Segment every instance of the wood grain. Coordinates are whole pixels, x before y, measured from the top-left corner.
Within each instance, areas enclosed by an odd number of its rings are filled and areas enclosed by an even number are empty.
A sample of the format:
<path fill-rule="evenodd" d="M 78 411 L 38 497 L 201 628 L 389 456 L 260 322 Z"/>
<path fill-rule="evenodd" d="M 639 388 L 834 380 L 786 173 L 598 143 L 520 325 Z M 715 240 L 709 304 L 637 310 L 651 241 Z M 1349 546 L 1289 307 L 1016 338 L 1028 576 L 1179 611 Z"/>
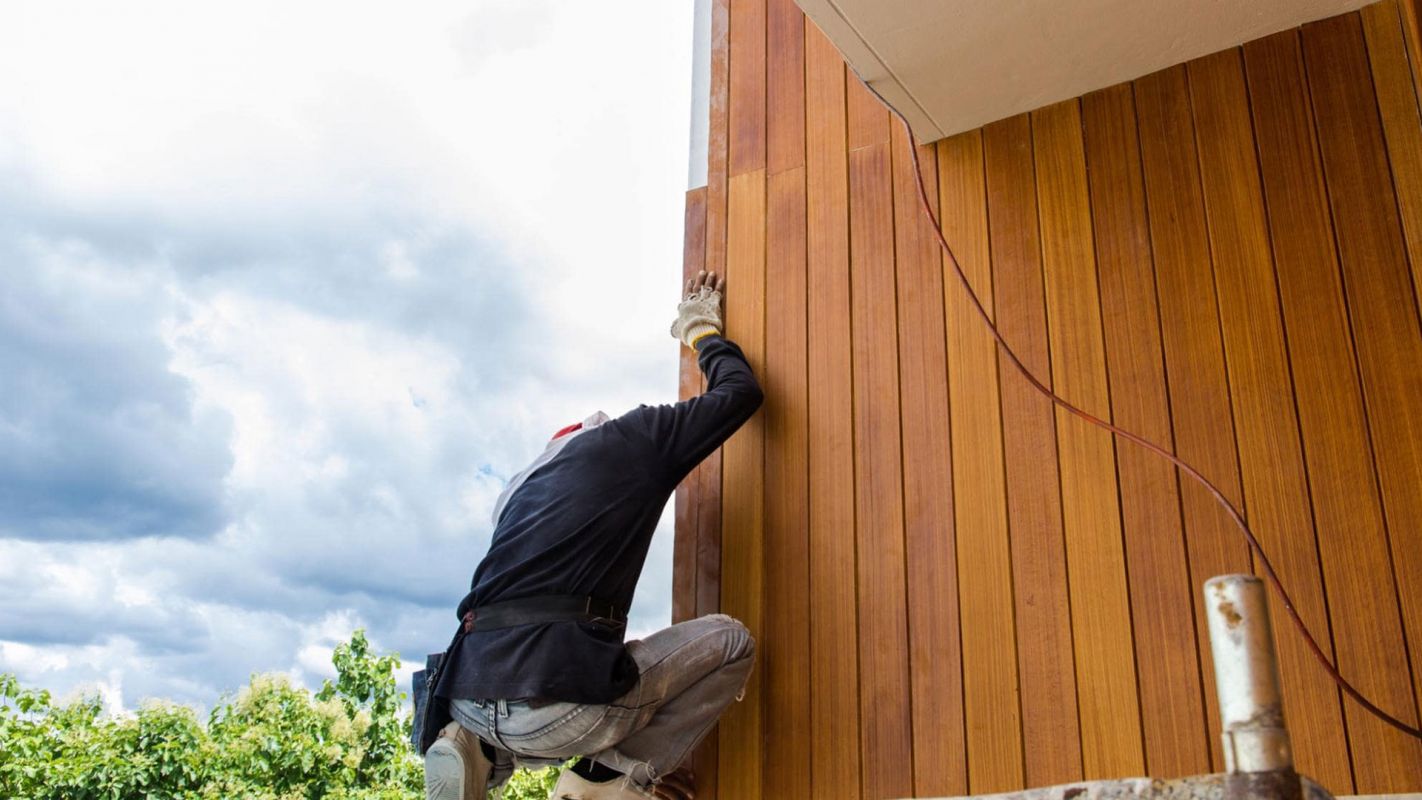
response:
<path fill-rule="evenodd" d="M 1207 233 L 1185 67 L 1178 66 L 1138 80 L 1134 86 L 1151 239 L 1176 454 L 1211 479 L 1232 502 L 1242 505 L 1233 421 Z M 1201 585 L 1215 575 L 1250 572 L 1248 549 L 1231 521 L 1204 487 L 1183 474 L 1178 476 L 1186 538 L 1198 652 L 1201 662 L 1212 770 L 1224 769 L 1217 732 L 1220 726 Z"/>
<path fill-rule="evenodd" d="M 944 283 L 951 425 L 954 436 L 952 456 L 956 540 L 969 791 L 976 794 L 1013 790 L 1022 786 L 1023 766 L 1013 610 L 1011 551 L 1007 523 L 997 366 L 994 342 L 955 278 Z M 943 230 L 986 309 L 993 307 L 981 140 L 977 131 L 943 140 L 938 145 L 939 191 Z"/>
<path fill-rule="evenodd" d="M 805 65 L 804 50 L 805 18 L 793 0 L 767 0 L 767 72 L 767 169 L 771 175 L 805 164 Z"/>
<path fill-rule="evenodd" d="M 1412 706 L 1412 695 L 1397 605 L 1377 601 L 1392 585 L 1379 585 L 1376 575 L 1391 576 L 1392 571 L 1343 292 L 1334 251 L 1333 231 L 1309 105 L 1297 31 L 1288 31 L 1247 45 L 1244 54 L 1273 246 L 1319 546 L 1340 668 L 1357 678 L 1364 693 Z M 1354 704 L 1345 704 L 1355 781 L 1362 792 L 1400 791 L 1397 776 L 1422 774 L 1421 748 L 1398 749 L 1405 740 Z"/>
<path fill-rule="evenodd" d="M 754 637 L 761 637 L 763 622 L 764 510 L 764 415 L 757 413 L 723 445 L 722 611 L 744 623 Z M 739 345 L 755 373 L 763 375 L 765 354 L 765 313 L 766 177 L 763 169 L 731 177 L 729 190 L 726 334 Z M 720 721 L 720 787 L 727 797 L 752 798 L 760 797 L 763 759 L 763 712 L 760 690 L 762 668 L 752 671 L 743 702 L 732 704 Z"/>
<path fill-rule="evenodd" d="M 1382 122 L 1402 226 L 1404 231 L 1414 290 L 1417 297 L 1422 298 L 1422 122 L 1405 44 L 1405 31 L 1396 0 L 1386 0 L 1366 7 L 1360 12 L 1367 44 L 1368 58 Z"/>
<path fill-rule="evenodd" d="M 958 633 L 959 608 L 949 419 L 942 255 L 929 221 L 922 211 L 908 148 L 913 146 L 900 126 L 895 126 L 891 137 L 897 270 L 899 387 L 903 441 L 904 514 L 912 720 L 913 793 L 920 796 L 964 795 L 967 791 L 961 651 Z M 933 208 L 937 207 L 936 148 L 930 145 L 918 148 L 923 180 Z"/>
<path fill-rule="evenodd" d="M 897 345 L 898 330 L 894 252 L 894 226 L 890 146 L 888 141 L 850 152 L 851 331 L 854 385 L 853 401 L 856 507 L 857 578 L 859 621 L 861 786 L 865 797 L 896 797 L 912 793 L 913 771 L 906 606 L 902 463 Z"/>
<path fill-rule="evenodd" d="M 727 183 L 729 175 L 728 119 L 730 103 L 729 82 L 730 40 L 729 36 L 731 0 L 713 0 L 712 9 L 708 146 L 708 157 L 706 267 L 708 271 L 722 272 L 726 264 L 726 237 Z"/>
<path fill-rule="evenodd" d="M 809 565 L 808 404 L 806 317 L 806 200 L 804 168 L 797 168 L 770 175 L 768 187 L 766 358 L 764 373 L 766 436 L 765 465 L 765 558 L 767 575 L 775 576 L 765 583 L 764 635 L 761 645 L 765 675 L 765 796 L 776 798 L 810 798 L 810 682 L 810 628 L 811 606 Z"/>
<path fill-rule="evenodd" d="M 807 678 L 810 668 L 809 479 L 808 401 L 806 314 L 807 295 L 804 52 L 804 17 L 792 0 L 767 1 L 767 157 L 769 177 L 767 193 L 766 424 L 766 524 L 765 555 L 767 576 L 763 641 L 765 762 L 764 795 L 773 798 L 810 798 L 811 685 Z"/>
<path fill-rule="evenodd" d="M 1191 62 L 1188 69 L 1210 245 L 1212 251 L 1237 432 L 1239 458 L 1249 521 L 1291 593 L 1300 613 L 1329 651 L 1329 630 L 1287 358 L 1240 53 L 1235 50 Z M 1286 709 L 1298 769 L 1343 793 L 1352 786 L 1338 692 L 1320 671 L 1298 636 L 1280 636 L 1277 640 Z M 1283 631 L 1287 621 L 1275 614 L 1275 629 Z"/>
<path fill-rule="evenodd" d="M 706 270 L 723 274 L 726 266 L 727 223 L 729 74 L 730 41 L 729 36 L 731 0 L 712 0 L 708 152 L 708 176 L 706 208 Z M 720 611 L 721 576 L 722 450 L 717 449 L 699 465 L 696 591 L 696 616 L 702 616 Z M 719 795 L 718 768 L 718 734 L 713 730 L 691 757 L 697 780 L 698 796 L 715 800 Z"/>
<path fill-rule="evenodd" d="M 1389 1 L 1363 8 L 1362 15 L 1373 79 L 1376 89 L 1399 212 L 1405 236 L 1415 297 L 1422 303 L 1422 122 L 1409 90 L 1409 65 L 1403 46 L 1403 28 L 1399 24 L 1397 3 Z M 1422 546 L 1406 535 L 1407 525 L 1416 525 L 1415 517 L 1394 517 L 1389 521 L 1393 529 L 1392 548 L 1401 608 L 1406 630 L 1415 693 L 1422 696 L 1422 586 L 1401 576 L 1422 574 Z M 1399 514 L 1418 512 L 1407 498 L 1387 497 L 1387 505 Z"/>
<path fill-rule="evenodd" d="M 757 297 L 731 295 L 730 332 L 748 347 L 768 395 L 763 418 L 701 465 L 678 492 L 674 614 L 732 611 L 756 629 L 762 658 L 749 694 L 695 758 L 699 798 L 944 796 L 1133 774 L 1173 775 L 1223 768 L 1200 584 L 1213 575 L 1252 569 L 1242 538 L 1205 490 L 1157 459 L 1057 411 L 1016 374 L 973 312 L 924 222 L 910 168 L 910 143 L 792 0 L 714 0 L 709 185 L 688 198 L 684 272 L 699 263 L 761 288 Z M 1245 509 L 1324 646 L 1390 710 L 1416 720 L 1422 684 L 1422 506 L 1422 262 L 1422 134 L 1412 0 L 1386 2 L 918 149 L 944 228 L 1004 334 L 1036 374 L 1073 400 L 1173 448 Z M 1342 700 L 1286 624 L 1275 622 L 1298 765 L 1336 791 L 1395 791 L 1422 769 L 1416 748 Z M 699 375 L 685 353 L 681 396 L 700 389 Z"/>
<path fill-rule="evenodd" d="M 878 99 L 865 87 L 863 83 L 852 71 L 846 70 L 846 81 L 848 132 L 848 146 L 851 151 L 868 146 L 887 142 L 889 137 L 890 116 L 888 111 Z"/>
<path fill-rule="evenodd" d="M 1416 298 L 1411 297 L 1407 258 L 1376 100 L 1355 88 L 1372 80 L 1360 20 L 1356 14 L 1307 25 L 1302 32 L 1303 51 L 1349 310 L 1392 546 L 1365 513 L 1375 498 L 1357 485 L 1358 497 L 1340 499 L 1336 531 L 1327 530 L 1320 519 L 1320 541 L 1333 546 L 1324 551 L 1330 600 L 1341 668 L 1370 698 L 1394 715 L 1416 725 L 1418 710 L 1395 598 L 1418 591 L 1416 573 L 1399 572 L 1390 579 L 1390 555 L 1402 556 L 1402 567 L 1422 563 L 1422 496 L 1416 490 L 1422 483 L 1422 333 L 1419 329 Z M 1348 704 L 1348 723 L 1358 792 L 1393 792 L 1422 775 L 1422 743 L 1404 736 Z M 1329 432 L 1336 434 L 1341 422 L 1335 416 L 1329 418 Z"/>
<path fill-rule="evenodd" d="M 766 0 L 734 0 L 730 6 L 729 113 L 729 175 L 733 177 L 766 167 L 767 131 L 767 105 Z"/>
<path fill-rule="evenodd" d="M 1058 409 L 1057 424 L 1064 524 L 1073 627 L 1083 759 L 1083 777 L 1089 780 L 1143 772 L 1144 765 L 1130 614 L 1117 492 L 1114 444 L 1110 435 Z M 1110 407 L 1088 201 L 1079 105 L 1073 100 L 1033 112 L 1032 119 L 1048 323 L 1055 390 L 1066 399 L 1096 415 L 1109 415 Z"/>
<path fill-rule="evenodd" d="M 1003 441 L 1012 562 L 1023 735 L 1026 786 L 1038 787 L 1080 780 L 1082 766 L 1065 549 L 1058 468 L 1055 418 L 1052 401 L 1035 390 L 999 351 Z M 1002 335 L 1033 374 L 1050 386 L 1051 379 L 1030 118 L 1024 114 L 985 127 L 983 133 L 995 310 Z"/>
<path fill-rule="evenodd" d="M 1422 0 L 1400 0 L 1400 6 L 1406 43 L 1413 80 L 1419 104 L 1422 104 Z"/>
<path fill-rule="evenodd" d="M 694 469 L 675 490 L 672 619 L 673 623 L 689 620 L 696 616 L 696 556 L 698 527 L 697 500 L 699 473 Z M 686 192 L 684 216 L 683 280 L 688 280 L 704 268 L 706 228 L 706 187 L 700 187 Z M 702 381 L 695 350 L 680 346 L 678 400 L 686 400 L 699 394 Z"/>
<path fill-rule="evenodd" d="M 846 797 L 860 784 L 857 628 L 855 545 L 855 500 L 848 228 L 849 216 L 844 67 L 836 50 L 817 28 L 806 22 L 806 143 L 808 290 L 807 306 L 809 402 L 810 478 L 810 584 L 813 606 L 810 629 L 812 709 L 811 713 L 812 793 L 813 797 Z"/>
<path fill-rule="evenodd" d="M 1180 611 L 1191 608 L 1194 593 L 1189 574 L 1175 468 L 1163 458 L 1134 444 L 1117 440 L 1121 516 L 1124 534 L 1147 770 L 1154 777 L 1175 777 L 1208 772 L 1210 761 L 1201 677 L 1202 665 L 1194 646 L 1196 634 L 1191 616 Z M 1132 86 L 1124 83 L 1081 98 L 1092 218 L 1113 423 L 1171 450 L 1172 429 Z"/>

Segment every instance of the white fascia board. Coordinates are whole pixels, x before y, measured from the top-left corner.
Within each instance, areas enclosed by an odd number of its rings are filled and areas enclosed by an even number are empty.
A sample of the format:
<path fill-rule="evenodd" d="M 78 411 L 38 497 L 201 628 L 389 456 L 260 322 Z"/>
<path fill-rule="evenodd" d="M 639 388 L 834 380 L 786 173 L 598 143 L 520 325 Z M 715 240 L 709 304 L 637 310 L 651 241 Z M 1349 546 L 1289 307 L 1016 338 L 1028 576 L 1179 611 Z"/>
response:
<path fill-rule="evenodd" d="M 803 11 L 835 45 L 853 72 L 907 119 L 916 139 L 921 143 L 934 141 L 947 135 L 922 106 L 916 102 L 902 82 L 892 73 L 885 62 L 833 0 L 796 0 Z"/>
<path fill-rule="evenodd" d="M 1373 0 L 797 0 L 798 4 L 838 48 L 852 68 L 910 121 L 919 142 L 931 141 L 1110 86 L 1305 23 L 1355 10 Z"/>

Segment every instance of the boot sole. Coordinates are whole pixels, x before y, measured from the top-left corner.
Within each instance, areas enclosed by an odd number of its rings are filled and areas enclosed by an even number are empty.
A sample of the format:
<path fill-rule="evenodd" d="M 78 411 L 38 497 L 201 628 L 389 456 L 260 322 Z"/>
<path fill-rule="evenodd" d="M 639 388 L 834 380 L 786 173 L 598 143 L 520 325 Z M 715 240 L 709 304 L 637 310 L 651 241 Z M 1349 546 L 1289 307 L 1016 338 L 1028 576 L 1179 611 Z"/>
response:
<path fill-rule="evenodd" d="M 464 790 L 465 770 L 462 757 L 452 743 L 442 738 L 428 748 L 425 758 L 425 800 L 464 800 Z"/>

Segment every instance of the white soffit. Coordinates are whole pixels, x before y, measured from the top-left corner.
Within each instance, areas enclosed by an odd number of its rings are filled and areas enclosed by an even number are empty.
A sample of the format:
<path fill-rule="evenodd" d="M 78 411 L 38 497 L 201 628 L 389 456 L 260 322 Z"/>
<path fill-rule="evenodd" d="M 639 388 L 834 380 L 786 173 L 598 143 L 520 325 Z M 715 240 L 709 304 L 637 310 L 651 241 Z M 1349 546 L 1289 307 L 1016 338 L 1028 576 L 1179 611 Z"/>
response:
<path fill-rule="evenodd" d="M 801 7 L 839 49 L 853 70 L 908 118 L 919 141 L 931 141 L 1131 79 L 1307 22 L 1359 9 L 1373 0 L 996 0 L 797 0 Z"/>

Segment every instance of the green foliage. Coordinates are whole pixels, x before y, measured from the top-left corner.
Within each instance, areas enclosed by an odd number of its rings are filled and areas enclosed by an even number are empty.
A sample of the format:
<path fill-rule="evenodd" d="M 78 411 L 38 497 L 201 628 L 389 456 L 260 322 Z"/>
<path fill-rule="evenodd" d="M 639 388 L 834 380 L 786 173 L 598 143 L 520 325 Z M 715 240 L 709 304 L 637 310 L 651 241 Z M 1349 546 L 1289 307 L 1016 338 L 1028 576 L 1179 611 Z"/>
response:
<path fill-rule="evenodd" d="M 394 673 L 400 662 L 397 655 L 376 656 L 360 629 L 332 653 L 338 677 L 313 694 L 278 675 L 257 675 L 239 692 L 221 699 L 204 725 L 192 709 L 161 701 L 146 702 L 135 715 L 105 716 L 98 697 L 82 697 L 66 705 L 56 705 L 47 691 L 23 688 L 13 675 L 0 674 L 0 798 L 34 800 L 416 800 L 423 797 L 423 766 L 408 745 L 410 718 L 400 710 L 406 696 L 397 690 Z M 503 800 L 546 800 L 559 773 L 552 769 L 534 773 L 520 772 L 505 786 Z"/>
<path fill-rule="evenodd" d="M 516 772 L 503 788 L 502 800 L 546 800 L 551 797 L 553 789 L 562 770 L 555 768 L 549 768 L 543 770 L 535 771 L 521 770 Z"/>
<path fill-rule="evenodd" d="M 409 721 L 400 718 L 399 711 L 405 695 L 397 691 L 392 675 L 401 663 L 397 654 L 380 657 L 373 655 L 362 630 L 356 630 L 350 642 L 337 645 L 332 658 L 338 674 L 336 684 L 326 681 L 316 696 L 319 702 L 339 701 L 349 716 L 363 719 L 364 726 L 359 735 L 362 752 L 360 763 L 354 766 L 361 781 L 376 783 L 400 779 L 401 754 L 408 753 Z"/>

